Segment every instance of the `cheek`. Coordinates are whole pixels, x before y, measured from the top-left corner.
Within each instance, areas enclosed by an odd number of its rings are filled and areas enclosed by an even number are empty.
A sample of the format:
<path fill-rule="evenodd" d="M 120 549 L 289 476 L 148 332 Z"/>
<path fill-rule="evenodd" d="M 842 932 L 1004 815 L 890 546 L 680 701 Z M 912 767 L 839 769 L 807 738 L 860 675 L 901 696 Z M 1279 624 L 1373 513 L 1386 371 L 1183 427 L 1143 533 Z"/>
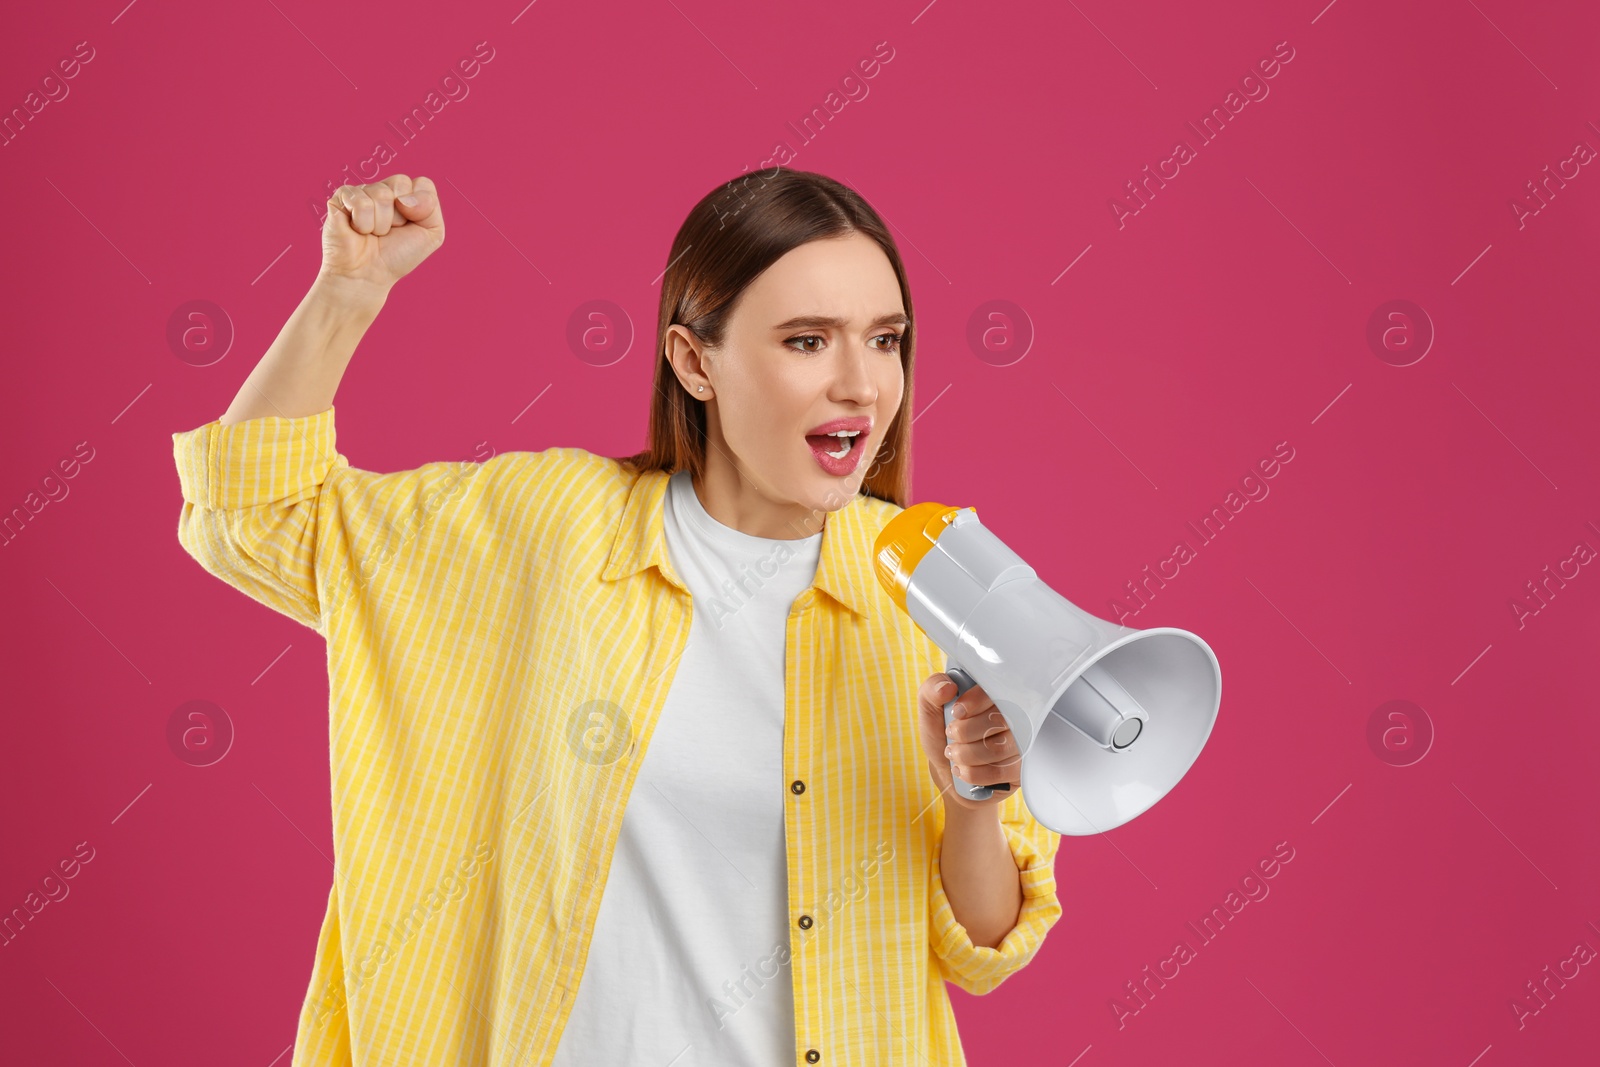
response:
<path fill-rule="evenodd" d="M 797 451 L 800 457 L 805 458 L 807 451 L 800 428 L 808 411 L 816 406 L 801 382 L 792 381 L 779 373 L 744 373 L 736 380 L 725 384 L 720 395 L 724 432 L 729 441 L 752 456 L 780 457 Z"/>
<path fill-rule="evenodd" d="M 881 378 L 879 386 L 879 399 L 882 421 L 886 424 L 898 409 L 903 396 L 905 384 L 903 369 L 897 361 L 892 364 Z"/>

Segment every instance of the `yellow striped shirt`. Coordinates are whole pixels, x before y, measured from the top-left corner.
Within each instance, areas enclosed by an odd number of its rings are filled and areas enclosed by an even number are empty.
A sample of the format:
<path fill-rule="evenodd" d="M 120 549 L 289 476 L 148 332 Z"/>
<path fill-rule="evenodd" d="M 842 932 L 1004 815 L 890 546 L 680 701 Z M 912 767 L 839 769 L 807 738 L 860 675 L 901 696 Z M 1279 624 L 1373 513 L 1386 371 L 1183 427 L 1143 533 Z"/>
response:
<path fill-rule="evenodd" d="M 293 1065 L 549 1065 L 572 1004 L 628 796 L 690 630 L 691 597 L 665 552 L 662 472 L 638 473 L 580 448 L 560 447 L 384 474 L 354 469 L 335 449 L 334 408 L 304 418 L 265 417 L 172 434 L 183 499 L 178 540 L 207 571 L 326 638 L 335 873 L 295 1044 Z M 964 1064 L 945 981 L 983 995 L 1030 961 L 1060 913 L 1052 867 L 1060 836 L 1037 824 L 1016 792 L 998 809 L 1024 891 L 1020 919 L 997 949 L 975 945 L 954 917 L 939 874 L 944 815 L 917 736 L 916 688 L 946 657 L 880 589 L 870 566 L 873 540 L 898 506 L 862 494 L 826 518 L 815 580 L 794 602 L 786 626 L 783 758 L 790 942 L 797 1064 Z"/>

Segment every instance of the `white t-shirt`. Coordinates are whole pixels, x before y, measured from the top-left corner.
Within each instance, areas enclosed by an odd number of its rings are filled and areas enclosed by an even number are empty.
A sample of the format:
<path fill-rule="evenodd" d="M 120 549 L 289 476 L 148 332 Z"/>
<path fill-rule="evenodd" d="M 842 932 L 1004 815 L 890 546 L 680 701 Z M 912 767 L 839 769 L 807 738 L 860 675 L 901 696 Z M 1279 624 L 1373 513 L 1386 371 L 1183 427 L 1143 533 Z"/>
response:
<path fill-rule="evenodd" d="M 664 505 L 665 533 L 671 564 L 693 594 L 690 635 L 626 807 L 584 970 L 552 1067 L 635 1064 L 707 1067 L 791 1063 L 796 1057 L 791 974 L 788 958 L 789 930 L 784 814 L 789 784 L 783 776 L 784 664 L 787 620 L 794 598 L 813 583 L 823 534 L 788 541 L 752 536 L 725 526 L 706 513 L 685 470 L 670 477 Z"/>

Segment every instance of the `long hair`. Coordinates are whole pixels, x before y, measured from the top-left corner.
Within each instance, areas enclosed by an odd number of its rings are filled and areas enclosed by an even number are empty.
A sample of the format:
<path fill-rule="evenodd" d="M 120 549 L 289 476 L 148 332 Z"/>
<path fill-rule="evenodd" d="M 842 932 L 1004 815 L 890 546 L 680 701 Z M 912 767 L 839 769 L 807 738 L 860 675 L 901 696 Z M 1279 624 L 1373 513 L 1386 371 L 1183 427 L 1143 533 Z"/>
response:
<path fill-rule="evenodd" d="M 862 481 L 861 492 L 906 507 L 910 485 L 910 430 L 915 342 L 915 315 L 902 258 L 885 222 L 858 193 L 832 178 L 806 171 L 785 170 L 780 166 L 767 173 L 747 174 L 713 190 L 693 207 L 673 240 L 662 285 L 657 334 L 657 355 L 646 448 L 635 454 L 614 459 L 636 470 L 672 473 L 687 468 L 698 478 L 704 471 L 707 436 L 706 407 L 683 387 L 666 355 L 668 327 L 682 324 L 708 348 L 721 348 L 732 309 L 745 288 L 782 256 L 806 242 L 860 233 L 876 241 L 887 257 L 897 278 L 907 319 L 900 354 L 904 383 L 900 405 Z"/>

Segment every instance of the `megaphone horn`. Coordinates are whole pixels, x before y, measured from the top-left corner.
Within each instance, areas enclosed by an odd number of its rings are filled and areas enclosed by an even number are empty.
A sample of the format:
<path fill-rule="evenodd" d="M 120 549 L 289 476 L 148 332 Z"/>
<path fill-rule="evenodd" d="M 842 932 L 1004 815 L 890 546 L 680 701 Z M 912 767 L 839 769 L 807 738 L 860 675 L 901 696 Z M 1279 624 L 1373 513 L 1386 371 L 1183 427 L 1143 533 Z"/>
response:
<path fill-rule="evenodd" d="M 1041 824 L 1064 835 L 1092 835 L 1122 825 L 1146 811 L 1170 791 L 1194 764 L 1215 723 L 1221 692 L 1220 666 L 1211 648 L 1193 632 L 1170 627 L 1140 629 L 1119 625 L 1083 611 L 1040 580 L 1034 570 L 979 521 L 975 510 L 925 502 L 904 509 L 885 525 L 874 546 L 875 571 L 890 596 L 945 653 L 959 694 L 978 684 L 1001 711 L 1022 755 L 1021 787 L 1028 809 Z M 953 787 L 971 800 L 987 799 L 995 789 L 956 780 Z M 948 724 L 953 700 L 944 706 Z"/>

